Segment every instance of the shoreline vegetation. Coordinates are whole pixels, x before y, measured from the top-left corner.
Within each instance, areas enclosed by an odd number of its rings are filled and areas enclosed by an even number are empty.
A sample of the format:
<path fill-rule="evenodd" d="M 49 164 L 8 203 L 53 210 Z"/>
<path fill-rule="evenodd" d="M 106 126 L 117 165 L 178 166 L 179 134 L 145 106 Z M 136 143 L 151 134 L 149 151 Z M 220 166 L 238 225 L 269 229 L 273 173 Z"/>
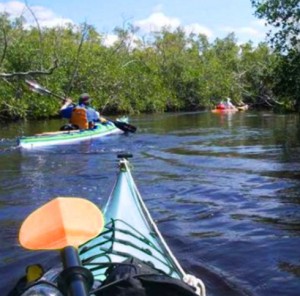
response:
<path fill-rule="evenodd" d="M 93 106 L 103 114 L 125 114 L 129 115 L 143 113 L 212 110 L 221 99 L 229 97 L 236 106 L 242 101 L 253 109 L 265 109 L 282 112 L 299 112 L 300 59 L 299 52 L 290 50 L 284 54 L 265 43 L 254 46 L 251 41 L 239 45 L 234 33 L 210 43 L 205 35 L 186 34 L 179 26 L 174 32 L 165 27 L 160 32 L 155 32 L 146 38 L 133 40 L 131 36 L 137 33 L 138 29 L 129 24 L 127 28 L 115 28 L 118 40 L 111 46 L 105 46 L 103 41 L 105 36 L 97 32 L 94 27 L 85 23 L 79 26 L 58 27 L 52 28 L 28 27 L 22 17 L 12 20 L 8 14 L 1 14 L 0 19 L 0 121 L 5 122 L 17 120 L 57 118 L 60 101 L 50 96 L 44 96 L 30 91 L 25 83 L 25 79 L 35 80 L 50 90 L 63 96 L 72 98 L 76 102 L 80 93 L 88 92 L 93 99 Z"/>

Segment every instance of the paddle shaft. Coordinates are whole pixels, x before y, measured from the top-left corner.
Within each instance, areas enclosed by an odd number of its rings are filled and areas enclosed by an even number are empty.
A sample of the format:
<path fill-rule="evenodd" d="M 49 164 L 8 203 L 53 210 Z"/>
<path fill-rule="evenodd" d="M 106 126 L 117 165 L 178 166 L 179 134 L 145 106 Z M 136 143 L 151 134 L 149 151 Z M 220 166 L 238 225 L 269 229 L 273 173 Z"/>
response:
<path fill-rule="evenodd" d="M 86 279 L 81 273 L 75 272 L 72 270 L 74 272 L 69 272 L 68 275 L 65 280 L 65 286 L 68 292 L 68 295 L 75 296 L 88 296 L 89 294 L 87 287 Z M 78 254 L 77 249 L 72 246 L 68 246 L 61 251 L 61 255 L 63 263 L 64 269 L 67 270 L 71 270 L 82 265 L 79 257 Z"/>
<path fill-rule="evenodd" d="M 50 94 L 55 97 L 58 98 L 63 101 L 65 100 L 65 98 L 57 94 L 51 92 L 48 94 Z"/>

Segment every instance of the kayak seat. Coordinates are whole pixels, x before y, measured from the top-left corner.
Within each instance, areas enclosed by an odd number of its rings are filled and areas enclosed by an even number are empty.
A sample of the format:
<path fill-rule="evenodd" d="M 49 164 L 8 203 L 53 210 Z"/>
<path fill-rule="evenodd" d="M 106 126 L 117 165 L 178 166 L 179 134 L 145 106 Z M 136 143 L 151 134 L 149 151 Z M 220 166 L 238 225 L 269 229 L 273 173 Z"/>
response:
<path fill-rule="evenodd" d="M 77 130 L 80 128 L 76 125 L 74 125 L 70 123 L 63 125 L 60 129 L 60 131 L 66 131 L 73 130 Z"/>
<path fill-rule="evenodd" d="M 92 291 L 93 294 L 97 296 L 108 296 L 112 295 L 117 296 L 189 296 L 194 296 L 196 295 L 193 288 L 178 279 L 171 278 L 163 273 L 157 273 L 157 271 L 137 258 L 132 257 L 121 263 L 113 264 L 106 270 L 106 279 L 99 288 Z"/>

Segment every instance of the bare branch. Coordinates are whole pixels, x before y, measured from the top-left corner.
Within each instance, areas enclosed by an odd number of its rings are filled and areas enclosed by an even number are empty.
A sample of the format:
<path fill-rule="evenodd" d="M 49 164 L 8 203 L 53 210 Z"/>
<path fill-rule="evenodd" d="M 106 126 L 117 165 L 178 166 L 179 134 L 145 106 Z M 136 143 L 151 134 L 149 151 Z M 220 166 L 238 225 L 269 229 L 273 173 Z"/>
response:
<path fill-rule="evenodd" d="M 54 70 L 58 67 L 58 62 L 59 61 L 55 60 L 52 67 L 51 67 L 47 70 L 35 70 L 24 72 L 3 73 L 0 73 L 0 78 L 4 78 L 21 77 L 29 76 L 42 75 L 48 75 L 52 74 Z"/>

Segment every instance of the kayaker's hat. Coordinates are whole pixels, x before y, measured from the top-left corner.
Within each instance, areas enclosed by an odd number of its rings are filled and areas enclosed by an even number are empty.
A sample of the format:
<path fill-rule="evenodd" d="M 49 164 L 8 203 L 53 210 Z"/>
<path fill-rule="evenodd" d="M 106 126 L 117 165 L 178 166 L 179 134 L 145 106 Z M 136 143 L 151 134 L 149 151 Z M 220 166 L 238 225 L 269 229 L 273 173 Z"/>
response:
<path fill-rule="evenodd" d="M 92 99 L 90 97 L 88 93 L 84 93 L 80 95 L 79 100 L 79 104 L 88 104 L 90 103 Z"/>

